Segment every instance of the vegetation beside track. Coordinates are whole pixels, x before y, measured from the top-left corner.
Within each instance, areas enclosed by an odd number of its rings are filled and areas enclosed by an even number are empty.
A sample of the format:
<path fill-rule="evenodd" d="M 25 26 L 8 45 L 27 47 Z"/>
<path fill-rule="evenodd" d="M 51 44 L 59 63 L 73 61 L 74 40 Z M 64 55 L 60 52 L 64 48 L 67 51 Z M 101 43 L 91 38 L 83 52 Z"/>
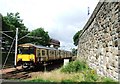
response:
<path fill-rule="evenodd" d="M 26 80 L 24 81 L 31 82 L 64 82 L 62 83 L 67 82 L 117 82 L 109 78 L 105 77 L 98 76 L 95 70 L 89 68 L 86 62 L 81 61 L 75 60 L 77 61 L 71 62 L 65 66 L 62 67 L 58 69 L 48 72 L 40 73 L 41 72 L 31 74 L 32 78 Z"/>
<path fill-rule="evenodd" d="M 14 53 L 10 53 L 6 62 L 4 68 L 8 68 L 13 67 L 14 63 Z M 2 61 L 2 67 L 6 59 L 8 53 L 4 52 L 2 52 L 2 57 L 1 55 Z"/>

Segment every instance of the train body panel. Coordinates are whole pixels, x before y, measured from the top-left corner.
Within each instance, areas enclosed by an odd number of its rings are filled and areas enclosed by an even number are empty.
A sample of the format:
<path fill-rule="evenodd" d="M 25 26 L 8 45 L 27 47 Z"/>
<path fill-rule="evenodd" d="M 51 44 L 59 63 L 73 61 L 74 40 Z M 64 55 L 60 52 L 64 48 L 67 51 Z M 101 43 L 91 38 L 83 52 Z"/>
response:
<path fill-rule="evenodd" d="M 22 61 L 31 61 L 35 62 L 35 55 L 33 54 L 28 55 L 30 54 L 18 54 L 17 58 L 17 62 L 21 60 Z"/>

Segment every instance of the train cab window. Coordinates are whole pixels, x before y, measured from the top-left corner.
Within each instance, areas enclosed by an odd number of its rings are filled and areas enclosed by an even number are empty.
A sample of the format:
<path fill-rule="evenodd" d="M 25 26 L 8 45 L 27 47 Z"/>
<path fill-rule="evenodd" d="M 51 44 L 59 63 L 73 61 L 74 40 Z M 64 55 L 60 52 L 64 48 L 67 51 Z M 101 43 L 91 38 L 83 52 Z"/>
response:
<path fill-rule="evenodd" d="M 17 52 L 19 53 L 17 54 L 22 54 L 22 52 L 20 48 L 19 48 Z"/>
<path fill-rule="evenodd" d="M 20 47 L 18 50 L 18 54 L 34 54 L 34 48 L 32 47 Z"/>
<path fill-rule="evenodd" d="M 29 53 L 32 54 L 34 53 L 34 48 L 33 47 L 29 47 Z"/>

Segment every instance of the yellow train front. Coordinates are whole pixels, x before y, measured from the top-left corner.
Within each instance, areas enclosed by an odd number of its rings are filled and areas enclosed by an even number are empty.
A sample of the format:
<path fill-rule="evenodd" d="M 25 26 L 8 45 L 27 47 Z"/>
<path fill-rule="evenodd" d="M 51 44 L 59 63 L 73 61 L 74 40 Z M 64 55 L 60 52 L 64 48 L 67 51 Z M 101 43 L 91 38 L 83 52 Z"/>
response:
<path fill-rule="evenodd" d="M 28 43 L 26 44 L 22 44 L 18 46 L 18 50 L 17 59 L 16 58 L 17 62 L 17 65 L 22 65 L 23 68 L 27 68 L 36 66 L 37 65 L 44 65 L 42 64 L 46 62 L 47 63 L 52 62 L 57 60 L 61 60 L 67 58 L 72 58 L 72 53 L 68 51 L 60 50 L 53 48 L 46 47 L 42 46 L 38 46 L 33 44 Z"/>
<path fill-rule="evenodd" d="M 23 45 L 19 45 L 18 48 L 18 53 L 16 61 L 17 59 L 17 65 L 22 65 L 23 68 L 27 68 L 35 65 L 36 59 L 36 48 L 33 46 L 29 44 L 21 44 Z"/>

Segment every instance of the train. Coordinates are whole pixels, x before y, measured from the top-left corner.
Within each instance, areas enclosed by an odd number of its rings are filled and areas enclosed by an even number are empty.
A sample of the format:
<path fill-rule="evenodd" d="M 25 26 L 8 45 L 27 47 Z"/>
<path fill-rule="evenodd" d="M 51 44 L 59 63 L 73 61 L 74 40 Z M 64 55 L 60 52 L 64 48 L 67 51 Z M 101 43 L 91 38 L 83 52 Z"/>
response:
<path fill-rule="evenodd" d="M 46 47 L 41 45 L 37 45 L 29 43 L 24 43 L 26 44 L 22 44 L 18 45 L 18 51 L 17 55 L 16 60 L 17 65 L 22 65 L 22 68 L 26 68 L 33 67 L 40 65 L 43 65 L 44 63 L 48 63 L 58 60 L 58 61 L 60 60 L 67 59 L 71 59 L 73 55 L 72 56 L 72 52 L 63 50 L 60 50 L 53 47 Z"/>

